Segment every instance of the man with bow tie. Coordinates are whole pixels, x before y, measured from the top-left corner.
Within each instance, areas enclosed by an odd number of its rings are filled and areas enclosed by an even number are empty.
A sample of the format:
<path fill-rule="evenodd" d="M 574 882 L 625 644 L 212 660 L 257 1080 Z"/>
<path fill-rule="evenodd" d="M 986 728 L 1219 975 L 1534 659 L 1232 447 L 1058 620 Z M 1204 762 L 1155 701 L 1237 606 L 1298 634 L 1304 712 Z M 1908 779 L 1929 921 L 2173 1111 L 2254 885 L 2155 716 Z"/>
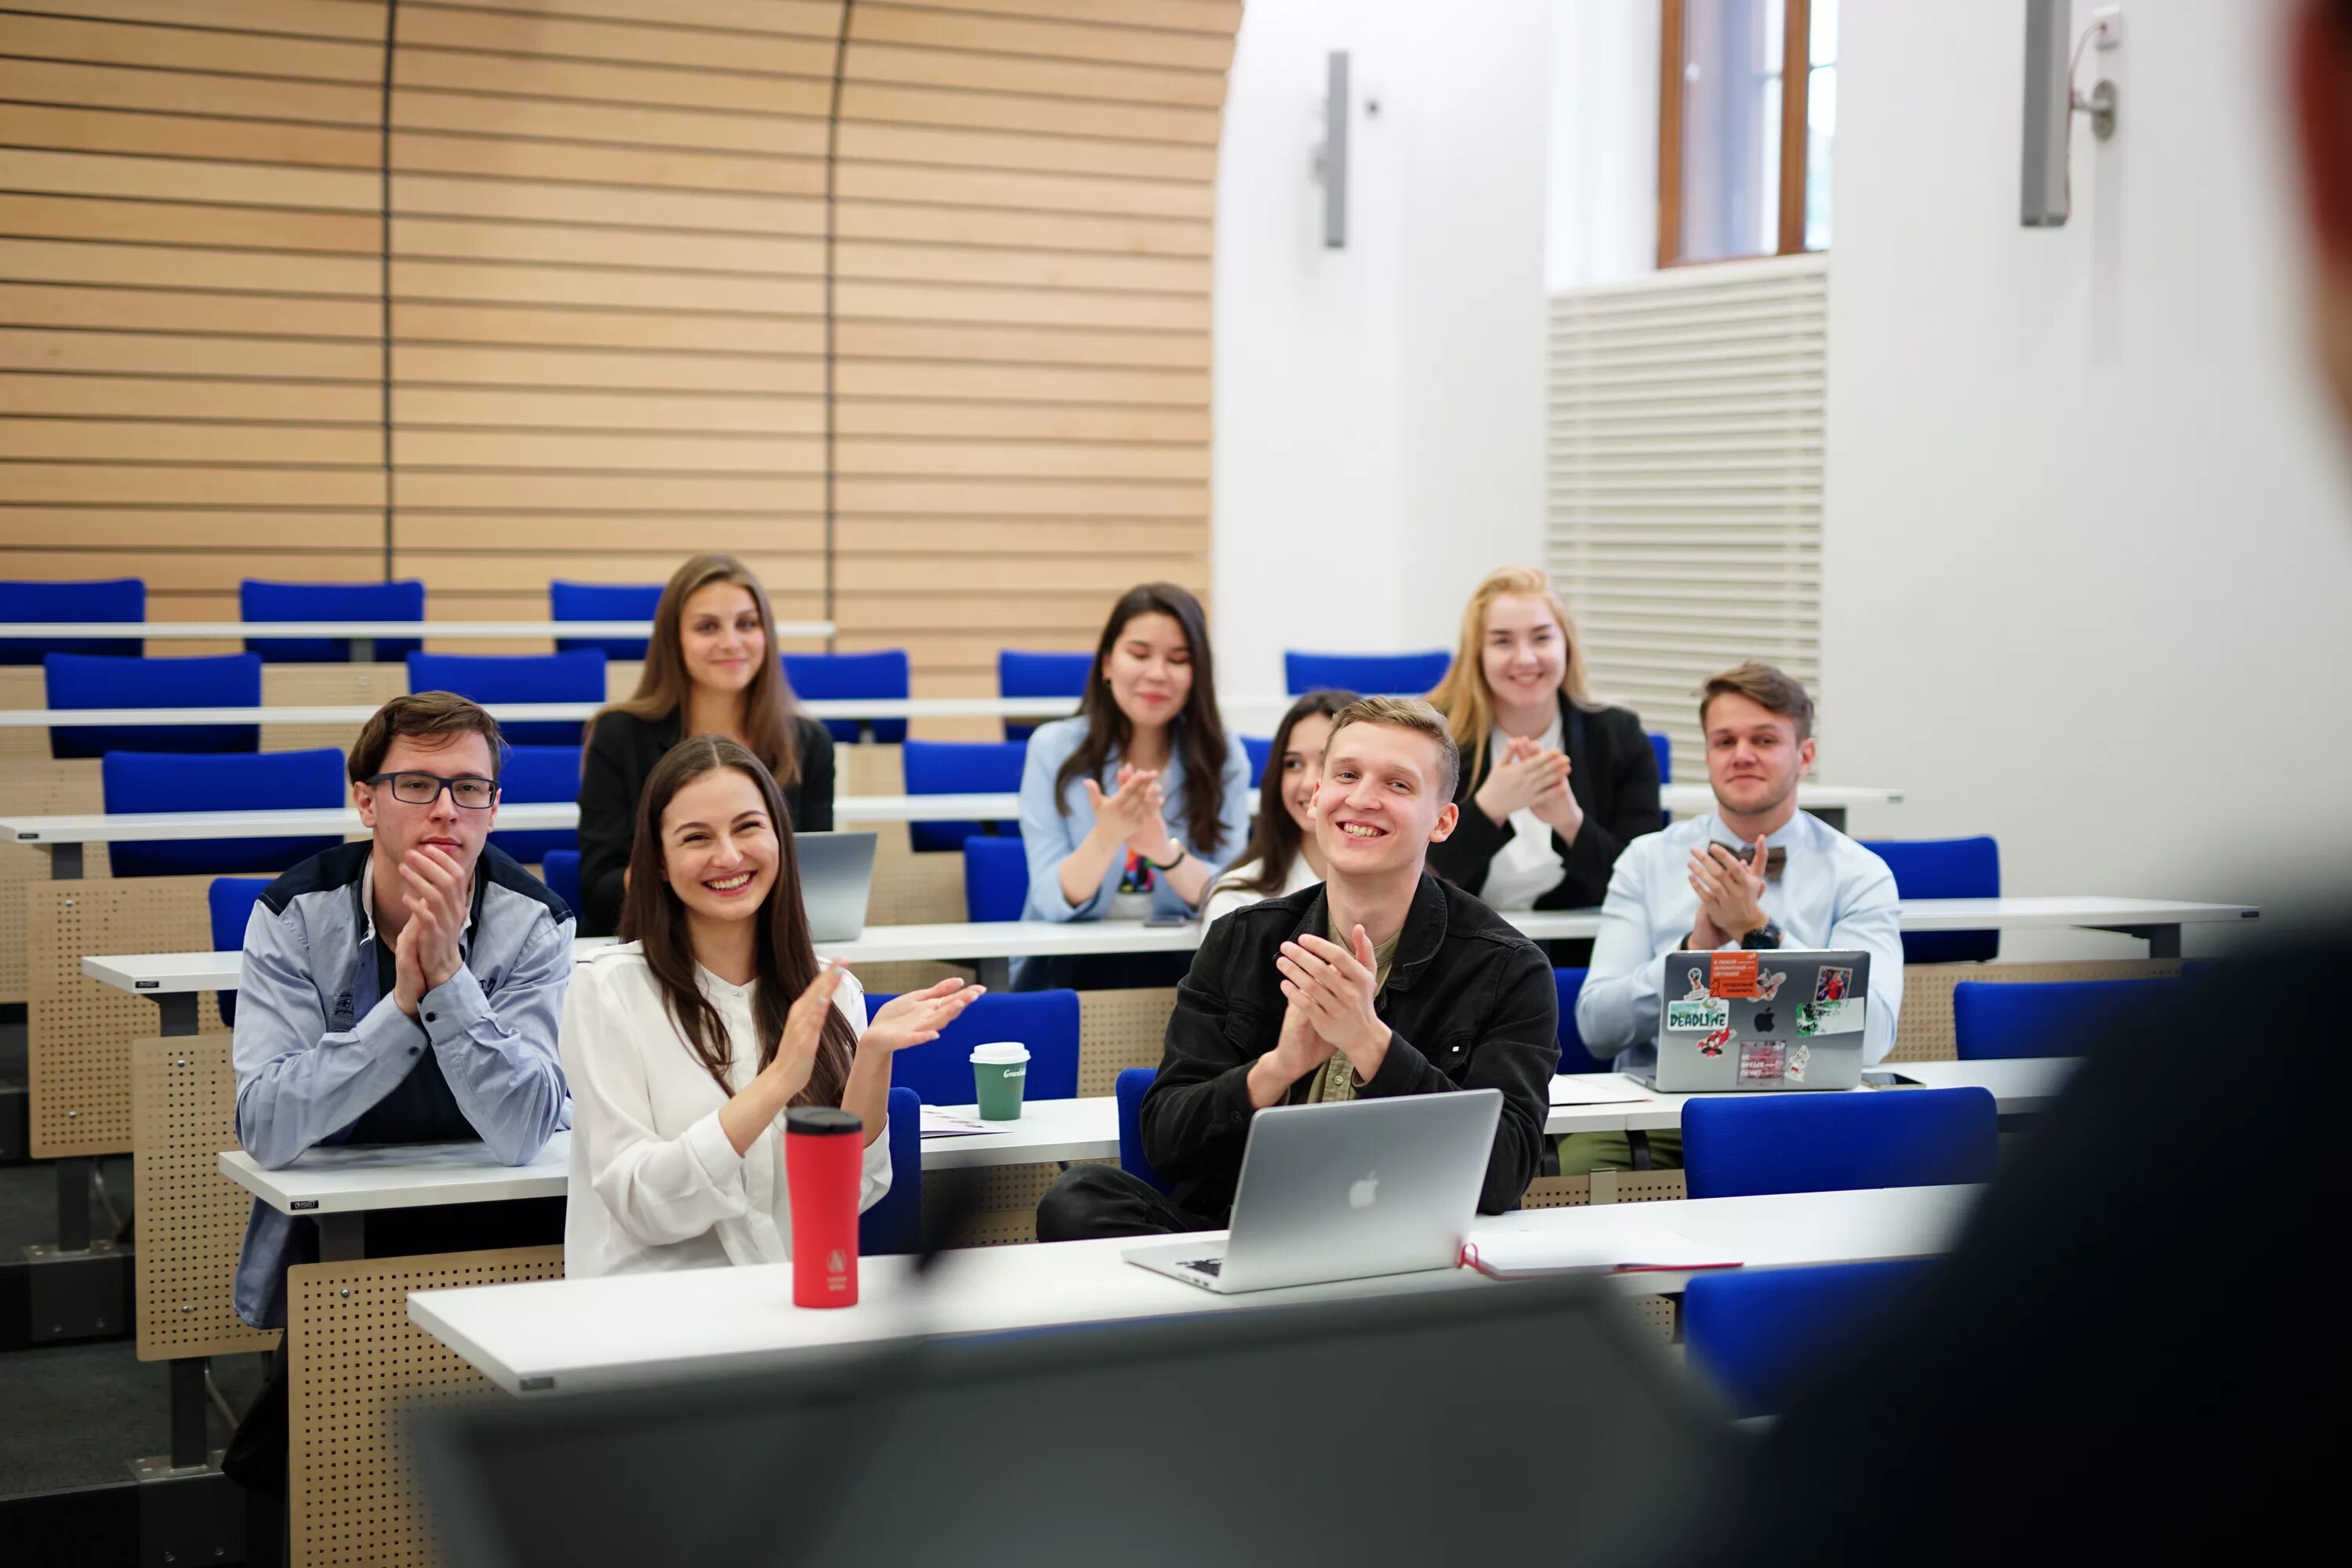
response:
<path fill-rule="evenodd" d="M 1619 1071 L 1653 1068 L 1661 1002 L 1675 953 L 1728 948 L 1868 951 L 1874 959 L 1863 1055 L 1866 1065 L 1883 1061 L 1894 1044 L 1902 991 L 1903 960 L 1894 875 L 1877 855 L 1797 807 L 1797 785 L 1813 765 L 1812 704 L 1801 683 L 1774 668 L 1750 662 L 1709 679 L 1701 692 L 1700 717 L 1717 811 L 1633 841 L 1618 859 L 1609 886 L 1588 978 L 1577 1003 L 1576 1019 L 1586 1047 L 1597 1057 L 1614 1052 Z M 1625 1166 L 1631 1155 L 1622 1134 L 1596 1134 L 1564 1140 L 1560 1158 L 1566 1173 Z M 1655 1134 L 1650 1145 L 1659 1163 L 1679 1163 L 1679 1134 Z"/>

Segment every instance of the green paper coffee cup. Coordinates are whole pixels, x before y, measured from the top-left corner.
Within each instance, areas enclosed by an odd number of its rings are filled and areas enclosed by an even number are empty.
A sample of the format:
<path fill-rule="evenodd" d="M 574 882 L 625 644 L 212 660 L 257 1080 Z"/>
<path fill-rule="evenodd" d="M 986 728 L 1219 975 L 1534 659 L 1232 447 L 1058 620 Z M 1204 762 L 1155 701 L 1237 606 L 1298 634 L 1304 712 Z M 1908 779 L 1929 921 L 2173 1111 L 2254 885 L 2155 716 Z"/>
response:
<path fill-rule="evenodd" d="M 1029 1051 L 1020 1042 L 995 1042 L 975 1046 L 970 1059 L 973 1067 L 979 1118 L 984 1121 L 1011 1121 L 1020 1119 Z"/>

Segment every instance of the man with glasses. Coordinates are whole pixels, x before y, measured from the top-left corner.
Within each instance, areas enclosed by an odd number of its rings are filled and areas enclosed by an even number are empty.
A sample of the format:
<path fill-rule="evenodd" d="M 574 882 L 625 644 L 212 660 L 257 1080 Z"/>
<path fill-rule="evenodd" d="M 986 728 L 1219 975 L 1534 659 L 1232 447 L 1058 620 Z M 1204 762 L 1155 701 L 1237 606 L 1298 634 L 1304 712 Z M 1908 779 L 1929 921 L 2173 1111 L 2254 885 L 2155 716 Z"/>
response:
<path fill-rule="evenodd" d="M 495 720 L 479 706 L 446 692 L 394 697 L 365 723 L 348 757 L 353 804 L 373 837 L 320 853 L 279 877 L 257 900 L 245 933 L 234 1037 L 240 1144 L 264 1167 L 285 1167 L 311 1147 L 478 1141 L 490 1157 L 512 1165 L 530 1162 L 568 1117 L 556 1037 L 572 963 L 572 916 L 562 899 L 486 839 L 496 821 L 502 741 Z M 398 1210 L 368 1216 L 367 1252 L 377 1255 L 561 1241 L 561 1199 L 539 1203 Z M 236 1280 L 236 1309 L 254 1327 L 284 1327 L 287 1268 L 320 1258 L 316 1225 L 255 1202 Z M 249 1489 L 281 1493 L 285 1486 L 284 1358 L 280 1351 L 269 1383 L 239 1430 L 223 1468 Z"/>

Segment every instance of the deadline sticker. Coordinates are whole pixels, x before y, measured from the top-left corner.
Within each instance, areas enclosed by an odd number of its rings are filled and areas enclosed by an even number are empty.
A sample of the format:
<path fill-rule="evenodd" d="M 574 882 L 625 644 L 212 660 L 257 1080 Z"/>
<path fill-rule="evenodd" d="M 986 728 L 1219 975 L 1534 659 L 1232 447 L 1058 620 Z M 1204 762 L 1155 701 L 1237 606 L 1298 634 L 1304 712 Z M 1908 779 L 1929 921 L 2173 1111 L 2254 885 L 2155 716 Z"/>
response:
<path fill-rule="evenodd" d="M 1817 1001 L 1800 1005 L 1797 1015 L 1797 1032 L 1800 1037 L 1814 1037 L 1863 1031 L 1865 1024 L 1866 999 L 1858 997 L 1833 1001 Z"/>
<path fill-rule="evenodd" d="M 1710 1032 L 1726 1028 L 1730 1022 L 1728 1003 L 1721 1000 L 1685 1000 L 1668 1001 L 1666 1005 L 1665 1026 L 1669 1032 Z"/>

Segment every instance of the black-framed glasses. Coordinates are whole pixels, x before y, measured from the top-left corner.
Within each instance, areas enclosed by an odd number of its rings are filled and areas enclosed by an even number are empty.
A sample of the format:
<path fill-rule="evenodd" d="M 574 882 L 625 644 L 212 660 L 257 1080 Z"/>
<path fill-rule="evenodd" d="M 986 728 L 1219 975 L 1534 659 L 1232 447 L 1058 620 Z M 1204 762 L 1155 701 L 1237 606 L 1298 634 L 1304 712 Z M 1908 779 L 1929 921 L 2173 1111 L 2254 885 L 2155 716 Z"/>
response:
<path fill-rule="evenodd" d="M 441 776 L 419 771 L 379 773 L 362 781 L 372 785 L 389 782 L 394 800 L 412 805 L 431 805 L 446 788 L 457 806 L 468 809 L 488 809 L 496 803 L 499 787 L 495 780 L 477 775 Z"/>

